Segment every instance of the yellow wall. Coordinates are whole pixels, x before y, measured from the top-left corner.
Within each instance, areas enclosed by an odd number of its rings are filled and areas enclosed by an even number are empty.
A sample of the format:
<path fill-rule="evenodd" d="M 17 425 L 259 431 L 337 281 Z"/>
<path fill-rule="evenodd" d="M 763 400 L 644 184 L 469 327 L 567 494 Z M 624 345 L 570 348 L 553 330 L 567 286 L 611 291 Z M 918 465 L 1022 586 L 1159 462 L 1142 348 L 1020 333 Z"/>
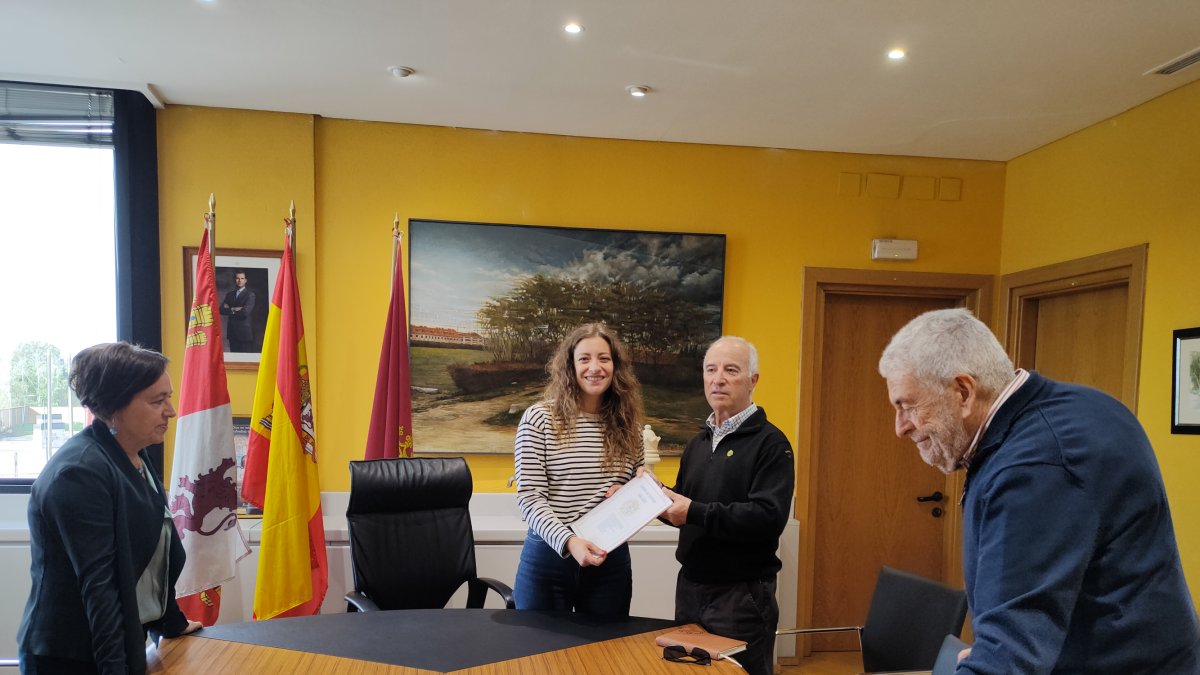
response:
<path fill-rule="evenodd" d="M 182 246 L 197 244 L 208 192 L 217 192 L 220 247 L 280 248 L 278 223 L 291 197 L 296 199 L 301 232 L 299 267 L 310 360 L 314 362 L 316 424 L 321 484 L 324 490 L 348 490 L 347 461 L 362 457 L 389 287 L 390 229 L 394 212 L 403 222 L 415 218 L 561 226 L 725 233 L 727 237 L 725 332 L 747 336 L 759 346 L 763 374 L 755 398 L 795 443 L 797 437 L 801 278 L 803 266 L 997 273 L 1005 169 L 1001 163 L 607 140 L 322 119 L 298 115 L 173 106 L 159 113 L 164 325 L 164 344 L 177 378 L 183 338 Z M 839 173 L 961 178 L 962 200 L 838 197 Z M 868 259 L 871 238 L 911 238 L 921 240 L 920 260 L 910 263 L 873 263 Z M 501 491 L 512 470 L 512 456 L 469 456 L 478 491 Z M 229 380 L 234 411 L 248 414 L 254 381 L 252 374 L 234 372 Z M 671 482 L 676 464 L 668 459 L 660 468 L 660 477 Z"/>
<path fill-rule="evenodd" d="M 1163 468 L 1188 578 L 1200 579 L 1200 493 L 1187 485 L 1200 471 L 1200 436 L 1169 435 L 1171 330 L 1200 325 L 1200 295 L 1195 292 L 1196 251 L 1200 246 L 1200 130 L 1194 123 L 1200 102 L 1198 82 L 1002 165 L 997 163 L 591 139 L 332 120 L 303 115 L 173 106 L 159 113 L 160 209 L 165 352 L 173 359 L 172 376 L 178 381 L 184 329 L 182 246 L 196 246 L 209 191 L 217 193 L 220 247 L 279 249 L 288 201 L 296 200 L 299 223 L 298 269 L 314 383 L 321 483 L 325 490 L 348 490 L 346 462 L 362 456 L 388 290 L 389 233 L 392 216 L 502 223 L 725 233 L 727 237 L 725 332 L 747 336 L 760 347 L 763 375 L 755 398 L 794 442 L 797 437 L 801 272 L 807 266 L 999 274 L 1150 242 L 1138 410 Z M 962 178 L 962 201 L 838 197 L 839 174 L 843 172 Z M 911 263 L 874 263 L 868 260 L 869 241 L 879 237 L 920 239 L 921 260 Z M 477 491 L 501 491 L 512 470 L 510 457 L 471 456 Z M 253 372 L 229 373 L 234 412 L 248 414 L 254 386 Z M 676 464 L 668 459 L 658 473 L 670 482 Z"/>
<path fill-rule="evenodd" d="M 313 327 L 318 318 L 315 298 L 314 185 L 313 116 L 202 108 L 172 107 L 158 114 L 160 241 L 164 353 L 172 360 L 171 374 L 177 389 L 181 372 L 187 304 L 184 299 L 183 246 L 198 247 L 210 193 L 216 194 L 217 247 L 280 251 L 283 246 L 283 222 L 294 199 L 297 213 L 297 266 L 313 382 L 319 379 Z M 251 409 L 256 372 L 236 369 L 228 374 L 233 413 L 248 416 Z"/>
<path fill-rule="evenodd" d="M 1200 436 L 1170 435 L 1172 330 L 1200 326 L 1200 295 L 1197 283 L 1200 254 L 1200 128 L 1195 124 L 1200 108 L 1200 83 L 1195 83 L 1013 160 L 1008 164 L 1001 269 L 1007 273 L 1149 242 L 1138 404 L 1139 417 L 1154 446 L 1165 479 L 1185 569 L 1194 588 L 1200 577 L 1200 493 L 1192 483 L 1200 472 Z"/>

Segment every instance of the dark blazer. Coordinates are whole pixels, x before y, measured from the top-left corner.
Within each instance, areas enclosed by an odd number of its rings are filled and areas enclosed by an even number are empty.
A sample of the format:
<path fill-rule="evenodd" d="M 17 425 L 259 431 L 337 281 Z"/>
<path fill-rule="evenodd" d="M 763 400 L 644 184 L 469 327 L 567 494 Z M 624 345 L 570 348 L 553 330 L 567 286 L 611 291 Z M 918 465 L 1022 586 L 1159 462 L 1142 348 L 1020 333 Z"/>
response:
<path fill-rule="evenodd" d="M 256 303 L 255 293 L 246 287 L 241 296 L 237 298 L 237 289 L 230 290 L 225 295 L 219 312 L 228 318 L 225 324 L 226 336 L 231 342 L 253 342 L 253 323 L 252 316 Z M 238 307 L 242 308 L 240 312 L 235 313 L 230 310 Z"/>
<path fill-rule="evenodd" d="M 155 475 L 156 492 L 139 473 L 100 420 L 70 439 L 49 461 L 32 487 L 28 511 L 32 559 L 32 588 L 17 637 L 23 672 L 36 672 L 37 656 L 93 662 L 100 673 L 145 673 L 145 642 L 147 630 L 155 637 L 174 637 L 187 628 L 187 621 L 175 601 L 174 586 L 185 561 L 184 549 L 172 525 L 168 567 L 170 580 L 166 613 L 160 620 L 144 625 L 140 622 L 135 592 L 137 580 L 153 556 L 165 517 L 166 500 L 160 479 Z M 143 465 L 153 474 L 145 449 L 141 453 Z"/>

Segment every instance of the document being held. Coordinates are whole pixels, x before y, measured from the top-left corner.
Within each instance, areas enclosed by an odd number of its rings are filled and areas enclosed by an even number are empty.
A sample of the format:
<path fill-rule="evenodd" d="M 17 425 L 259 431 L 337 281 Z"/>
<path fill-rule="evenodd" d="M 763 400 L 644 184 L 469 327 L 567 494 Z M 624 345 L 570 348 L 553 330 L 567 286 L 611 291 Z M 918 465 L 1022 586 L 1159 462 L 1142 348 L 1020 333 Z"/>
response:
<path fill-rule="evenodd" d="M 622 486 L 611 496 L 571 525 L 577 535 L 592 542 L 606 551 L 611 551 L 624 543 L 671 505 L 671 500 L 663 494 L 660 486 L 647 471 Z"/>

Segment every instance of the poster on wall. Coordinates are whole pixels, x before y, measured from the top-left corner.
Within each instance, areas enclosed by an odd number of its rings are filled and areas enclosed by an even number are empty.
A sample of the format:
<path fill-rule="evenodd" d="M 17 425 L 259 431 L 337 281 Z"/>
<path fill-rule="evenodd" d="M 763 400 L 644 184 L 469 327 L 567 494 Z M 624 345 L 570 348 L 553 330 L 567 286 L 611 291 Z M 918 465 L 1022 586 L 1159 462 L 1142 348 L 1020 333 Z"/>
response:
<path fill-rule="evenodd" d="M 679 455 L 687 441 L 699 431 L 710 411 L 703 394 L 701 368 L 705 347 L 722 334 L 725 235 L 648 232 L 413 220 L 409 221 L 411 374 L 415 452 L 420 453 L 512 453 L 516 428 L 524 409 L 540 399 L 546 380 L 545 364 L 558 343 L 572 329 L 585 322 L 603 322 L 613 327 L 632 352 L 635 368 L 643 387 L 647 421 L 662 439 L 658 448 L 661 455 Z"/>

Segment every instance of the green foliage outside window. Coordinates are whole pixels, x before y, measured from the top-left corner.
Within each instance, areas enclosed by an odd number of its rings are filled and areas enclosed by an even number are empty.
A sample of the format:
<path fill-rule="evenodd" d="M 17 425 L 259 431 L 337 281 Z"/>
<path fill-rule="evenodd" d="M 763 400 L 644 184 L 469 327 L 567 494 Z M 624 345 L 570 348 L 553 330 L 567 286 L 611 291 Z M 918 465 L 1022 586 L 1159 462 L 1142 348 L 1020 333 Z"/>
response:
<path fill-rule="evenodd" d="M 51 390 L 51 405 L 58 406 L 68 405 L 67 368 L 58 347 L 44 342 L 36 341 L 20 343 L 14 350 L 10 367 L 10 406 L 45 406 L 47 402 L 47 377 L 48 365 L 51 372 L 52 383 Z"/>

